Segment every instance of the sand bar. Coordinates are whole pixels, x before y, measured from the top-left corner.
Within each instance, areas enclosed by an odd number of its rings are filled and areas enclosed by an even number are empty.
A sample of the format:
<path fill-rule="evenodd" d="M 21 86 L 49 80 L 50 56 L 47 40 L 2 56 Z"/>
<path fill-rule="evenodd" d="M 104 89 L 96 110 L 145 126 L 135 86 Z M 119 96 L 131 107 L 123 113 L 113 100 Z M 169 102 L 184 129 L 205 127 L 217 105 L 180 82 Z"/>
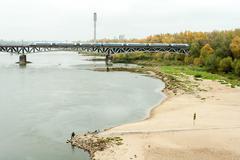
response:
<path fill-rule="evenodd" d="M 194 94 L 184 94 L 168 98 L 167 100 L 152 110 L 149 118 L 143 121 L 136 123 L 128 124 L 116 127 L 102 133 L 100 134 L 103 136 L 121 136 L 124 141 L 123 145 L 111 147 L 103 151 L 96 152 L 94 156 L 95 160 L 127 160 L 129 159 L 144 160 L 225 160 L 229 159 L 234 160 L 240 160 L 240 88 L 232 88 L 215 81 L 205 80 L 198 82 L 201 88 L 205 90 Z M 197 115 L 196 120 L 194 125 L 193 116 L 194 112 Z"/>

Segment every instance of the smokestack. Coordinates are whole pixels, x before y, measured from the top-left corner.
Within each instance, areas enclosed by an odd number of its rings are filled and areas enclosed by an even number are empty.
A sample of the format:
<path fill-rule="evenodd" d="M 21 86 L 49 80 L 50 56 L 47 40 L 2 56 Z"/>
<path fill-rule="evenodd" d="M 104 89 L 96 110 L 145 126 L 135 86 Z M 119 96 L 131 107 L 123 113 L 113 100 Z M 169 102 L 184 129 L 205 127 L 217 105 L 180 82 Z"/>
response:
<path fill-rule="evenodd" d="M 94 39 L 93 40 L 95 44 L 96 42 L 96 29 L 97 17 L 97 13 L 95 11 L 93 17 L 94 15 Z"/>

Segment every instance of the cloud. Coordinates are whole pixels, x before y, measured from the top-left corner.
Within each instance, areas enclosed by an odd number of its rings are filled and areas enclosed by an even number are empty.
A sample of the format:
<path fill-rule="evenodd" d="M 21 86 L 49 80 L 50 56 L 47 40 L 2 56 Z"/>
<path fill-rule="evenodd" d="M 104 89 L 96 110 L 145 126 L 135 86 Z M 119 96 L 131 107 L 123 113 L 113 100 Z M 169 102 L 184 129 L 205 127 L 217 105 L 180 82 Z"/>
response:
<path fill-rule="evenodd" d="M 98 38 L 113 37 L 123 33 L 130 38 L 136 37 L 137 38 L 146 36 L 150 34 L 154 34 L 170 32 L 178 32 L 186 30 L 203 31 L 208 31 L 216 29 L 232 29 L 240 26 L 240 11 L 238 8 L 240 2 L 236 0 L 169 0 L 81 0 L 8 0 L 0 2 L 1 9 L 0 14 L 1 24 L 0 39 L 5 39 L 46 40 L 87 40 L 92 38 L 93 24 L 93 19 L 92 15 L 95 10 L 98 14 Z"/>

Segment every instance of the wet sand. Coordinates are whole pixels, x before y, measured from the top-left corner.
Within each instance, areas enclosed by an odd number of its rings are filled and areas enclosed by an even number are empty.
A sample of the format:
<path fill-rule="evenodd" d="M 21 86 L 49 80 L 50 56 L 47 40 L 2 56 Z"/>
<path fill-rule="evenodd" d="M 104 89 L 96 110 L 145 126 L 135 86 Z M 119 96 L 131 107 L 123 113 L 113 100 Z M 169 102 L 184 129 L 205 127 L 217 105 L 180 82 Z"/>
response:
<path fill-rule="evenodd" d="M 142 160 L 223 160 L 240 160 L 240 88 L 232 88 L 214 81 L 206 80 L 198 81 L 198 82 L 203 90 L 193 94 L 183 94 L 169 97 L 161 104 L 153 109 L 149 118 L 141 122 L 123 125 L 116 127 L 104 132 L 100 133 L 101 136 L 120 136 L 123 140 L 123 145 L 110 147 L 103 151 L 99 151 L 94 154 L 94 160 L 127 160 L 131 159 Z M 195 123 L 193 120 L 194 113 L 196 113 L 196 118 Z"/>

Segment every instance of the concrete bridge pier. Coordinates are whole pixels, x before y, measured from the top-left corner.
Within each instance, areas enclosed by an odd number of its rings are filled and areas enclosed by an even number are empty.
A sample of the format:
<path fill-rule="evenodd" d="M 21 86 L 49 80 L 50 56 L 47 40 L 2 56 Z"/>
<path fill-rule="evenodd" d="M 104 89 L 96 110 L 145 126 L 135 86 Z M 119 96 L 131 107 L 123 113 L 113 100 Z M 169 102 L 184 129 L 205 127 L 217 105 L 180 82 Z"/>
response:
<path fill-rule="evenodd" d="M 105 61 L 106 65 L 107 69 L 106 67 L 108 73 L 110 71 L 109 66 L 113 65 L 112 64 L 112 59 L 113 61 L 112 57 L 113 58 L 111 53 L 109 51 L 106 55 Z"/>
<path fill-rule="evenodd" d="M 112 62 L 112 58 L 113 58 L 111 53 L 109 52 L 108 52 L 105 57 L 106 66 L 107 65 L 109 65 L 109 62 Z"/>
<path fill-rule="evenodd" d="M 25 54 L 21 54 L 19 57 L 19 64 L 22 65 L 26 65 L 27 63 L 27 56 Z"/>

